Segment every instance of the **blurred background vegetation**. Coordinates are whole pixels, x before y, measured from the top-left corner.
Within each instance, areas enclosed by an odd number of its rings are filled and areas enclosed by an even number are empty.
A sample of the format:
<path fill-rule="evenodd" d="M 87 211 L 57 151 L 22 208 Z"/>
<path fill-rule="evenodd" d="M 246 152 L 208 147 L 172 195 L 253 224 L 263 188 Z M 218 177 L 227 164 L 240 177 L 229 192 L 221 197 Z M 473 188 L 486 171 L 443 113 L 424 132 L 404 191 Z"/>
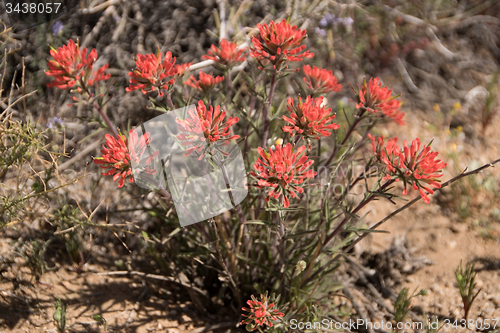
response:
<path fill-rule="evenodd" d="M 152 288 L 158 295 L 170 289 L 169 297 L 191 302 L 205 322 L 232 321 L 240 316 L 229 282 L 220 274 L 221 268 L 209 266 L 218 260 L 212 245 L 200 244 L 197 229 L 179 230 L 177 221 L 162 208 L 154 197 L 134 185 L 118 192 L 113 182 L 101 177 L 96 166 L 91 163 L 91 156 L 98 156 L 104 135 L 91 111 L 83 107 L 69 107 L 68 92 L 45 87 L 50 80 L 45 74 L 50 47 L 59 48 L 71 38 L 98 51 L 100 64 L 109 63 L 114 81 L 113 96 L 105 111 L 122 132 L 156 115 L 140 93 L 125 94 L 129 71 L 135 66 L 135 54 L 171 51 L 180 63 L 199 62 L 210 46 L 218 43 L 221 21 L 225 24 L 229 40 L 249 43 L 255 24 L 289 17 L 291 22 L 308 31 L 308 47 L 316 55 L 309 63 L 332 71 L 346 89 L 335 96 L 338 111 L 350 112 L 348 82 L 362 82 L 363 77 L 379 76 L 397 94 L 402 94 L 407 125 L 434 133 L 448 159 L 448 175 L 459 174 L 465 165 L 472 169 L 494 159 L 492 141 L 497 133 L 492 124 L 497 124 L 500 59 L 500 6 L 498 1 L 396 0 L 337 1 L 209 0 L 83 0 L 57 20 L 18 32 L 5 14 L 1 14 L 0 55 L 0 241 L 8 245 L 0 249 L 0 282 L 31 280 L 18 267 L 27 266 L 34 287 L 47 271 L 70 267 L 80 274 L 87 264 L 100 265 L 107 271 L 126 271 L 174 278 L 152 279 L 160 286 Z M 482 237 L 499 241 L 499 180 L 488 173 L 461 180 L 435 197 L 440 209 L 452 219 L 464 223 L 470 222 Z M 357 305 L 333 304 L 329 298 L 343 288 L 342 275 L 355 273 L 340 269 L 338 278 L 310 291 L 325 298 L 312 298 L 301 311 L 310 322 L 326 314 L 336 319 L 360 313 Z M 265 281 L 252 281 L 252 275 L 240 274 L 242 298 L 264 292 Z M 9 292 L 14 296 L 1 299 L 0 311 L 19 299 L 27 299 L 27 291 L 14 287 Z M 30 296 L 29 301 L 20 305 L 27 318 L 42 302 Z M 397 285 L 383 297 L 394 303 L 405 304 L 398 292 Z M 256 253 L 252 258 L 266 262 L 258 271 L 265 271 L 272 263 L 272 256 L 263 259 Z M 13 319 L 5 319 L 0 325 L 11 330 L 19 322 Z M 475 149 L 485 151 L 484 155 L 469 159 L 469 152 Z M 121 330 L 133 326 L 128 321 L 116 326 Z M 203 310 L 216 316 L 207 319 Z M 426 122 L 413 123 L 416 118 Z"/>

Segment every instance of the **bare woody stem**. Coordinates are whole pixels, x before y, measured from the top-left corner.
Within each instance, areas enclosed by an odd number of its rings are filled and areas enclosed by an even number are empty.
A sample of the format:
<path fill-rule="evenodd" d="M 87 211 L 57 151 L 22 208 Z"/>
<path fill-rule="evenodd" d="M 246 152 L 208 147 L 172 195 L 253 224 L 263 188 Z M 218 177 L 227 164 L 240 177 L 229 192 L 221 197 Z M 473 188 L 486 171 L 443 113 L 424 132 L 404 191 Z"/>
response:
<path fill-rule="evenodd" d="M 369 234 L 374 230 L 381 226 L 384 223 L 396 215 L 412 206 L 417 202 L 423 198 L 420 196 L 418 196 L 400 208 L 394 211 L 390 214 L 371 227 L 368 231 L 364 233 L 355 240 L 347 247 L 343 253 L 347 253 L 357 244 Z M 500 163 L 500 158 L 492 162 L 484 165 L 472 171 L 468 172 L 463 172 L 459 175 L 449 180 L 442 184 L 440 188 L 435 190 L 436 193 L 460 179 L 475 174 L 479 173 L 487 168 L 494 167 L 495 164 Z M 326 263 L 323 267 L 327 267 L 331 265 L 340 259 L 344 254 L 338 254 Z M 315 273 L 310 276 L 309 280 L 314 279 L 319 273 L 323 269 L 319 268 Z M 305 279 L 303 279 L 302 285 L 305 285 L 308 281 Z"/>
<path fill-rule="evenodd" d="M 213 220 L 212 218 L 211 222 L 215 222 L 213 224 L 214 231 L 216 238 L 215 244 L 216 246 L 216 250 L 219 257 L 220 262 L 226 274 L 229 281 L 229 285 L 235 297 L 238 304 L 239 309 L 242 305 L 242 301 L 236 284 L 226 264 L 221 252 L 219 244 L 220 240 L 214 218 Z"/>
<path fill-rule="evenodd" d="M 334 230 L 325 240 L 323 247 L 327 247 L 331 241 L 342 229 L 346 223 L 350 220 L 350 216 L 346 216 L 344 219 Z M 376 194 L 371 194 L 371 195 L 360 203 L 351 213 L 351 214 L 355 214 L 364 207 L 376 197 Z M 381 186 L 379 192 L 383 191 L 385 189 L 396 181 L 396 179 L 393 179 L 389 180 Z"/>
<path fill-rule="evenodd" d="M 313 257 L 309 262 L 302 284 L 303 286 L 311 273 L 315 262 L 317 258 L 324 248 L 326 248 L 333 239 L 337 235 L 341 232 L 343 228 L 351 219 L 351 214 L 355 214 L 358 212 L 376 197 L 377 193 L 381 192 L 396 181 L 395 179 L 391 179 L 384 183 L 376 193 L 373 193 L 365 199 L 352 211 L 350 215 L 346 215 L 342 221 L 338 225 L 334 230 L 325 240 L 323 244 L 319 243 L 316 251 Z"/>
<path fill-rule="evenodd" d="M 116 129 L 116 128 L 111 122 L 108 116 L 103 112 L 102 108 L 97 105 L 97 103 L 94 103 L 94 107 L 99 113 L 102 117 L 106 123 L 108 127 L 112 133 L 116 138 L 119 138 L 119 135 Z"/>
<path fill-rule="evenodd" d="M 356 127 L 362 119 L 363 114 L 366 112 L 366 108 L 362 107 L 357 117 L 357 118 L 354 122 L 350 127 L 343 140 L 342 141 L 332 153 L 328 160 L 326 161 L 325 165 L 329 165 L 333 159 L 337 154 L 341 146 L 343 146 L 347 141 L 355 129 Z"/>
<path fill-rule="evenodd" d="M 269 135 L 269 112 L 271 105 L 272 99 L 274 94 L 276 83 L 276 72 L 273 72 L 271 79 L 269 95 L 264 108 L 263 117 L 263 133 L 262 137 L 261 146 L 262 148 L 266 147 L 267 140 Z"/>
<path fill-rule="evenodd" d="M 226 81 L 226 97 L 225 102 L 226 112 L 229 112 L 229 106 L 231 87 L 231 72 L 230 68 L 229 68 L 226 73 L 225 77 Z"/>
<path fill-rule="evenodd" d="M 114 137 L 118 138 L 120 137 L 115 126 L 112 124 L 109 118 L 98 104 L 98 103 L 94 102 L 93 105 L 94 109 L 99 113 L 104 120 L 107 125 L 109 129 L 112 133 Z M 82 78 L 80 78 L 79 81 L 83 90 L 88 94 L 90 100 L 90 98 L 91 94 L 88 88 L 85 84 Z"/>
<path fill-rule="evenodd" d="M 171 111 L 175 109 L 175 107 L 173 103 L 171 98 L 171 94 L 169 92 L 167 93 L 166 94 L 166 100 L 168 105 L 171 110 Z"/>

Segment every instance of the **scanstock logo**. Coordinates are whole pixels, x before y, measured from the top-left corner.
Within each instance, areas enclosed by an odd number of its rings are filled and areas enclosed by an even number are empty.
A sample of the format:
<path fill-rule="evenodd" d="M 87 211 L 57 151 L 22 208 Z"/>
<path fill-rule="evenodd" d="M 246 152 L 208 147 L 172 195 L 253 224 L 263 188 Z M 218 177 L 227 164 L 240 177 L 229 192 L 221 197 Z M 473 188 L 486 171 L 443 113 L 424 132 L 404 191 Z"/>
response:
<path fill-rule="evenodd" d="M 210 144 L 205 138 L 195 105 L 191 105 L 167 113 L 152 119 L 133 129 L 137 137 L 141 138 L 144 134 L 149 133 L 150 139 L 140 160 L 132 158 L 131 164 L 134 177 L 134 181 L 137 185 L 147 189 L 167 191 L 171 194 L 181 226 L 185 226 L 206 220 L 233 208 L 246 198 L 248 192 L 246 170 L 241 150 L 235 142 L 226 141 L 221 144 Z M 138 148 L 130 146 L 129 151 L 134 151 Z M 135 144 L 129 141 L 129 145 Z"/>

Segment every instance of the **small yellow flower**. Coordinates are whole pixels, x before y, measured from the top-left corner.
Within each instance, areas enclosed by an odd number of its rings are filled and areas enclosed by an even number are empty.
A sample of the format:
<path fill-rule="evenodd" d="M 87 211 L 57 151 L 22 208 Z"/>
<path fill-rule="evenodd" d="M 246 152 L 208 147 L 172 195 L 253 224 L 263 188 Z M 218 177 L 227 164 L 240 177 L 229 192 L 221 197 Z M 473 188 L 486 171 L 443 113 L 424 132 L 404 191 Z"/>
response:
<path fill-rule="evenodd" d="M 445 132 L 445 133 L 448 137 L 451 133 L 449 129 L 446 129 Z"/>
<path fill-rule="evenodd" d="M 436 104 L 438 103 L 434 104 L 433 108 L 434 112 L 439 112 L 440 110 L 440 108 L 438 104 Z"/>
<path fill-rule="evenodd" d="M 278 138 L 275 142 L 276 145 L 282 145 L 283 143 L 283 139 L 282 138 Z"/>
<path fill-rule="evenodd" d="M 461 104 L 459 102 L 455 102 L 453 107 L 455 111 L 457 111 L 461 108 Z"/>
<path fill-rule="evenodd" d="M 463 129 L 462 126 L 458 126 L 456 129 L 458 133 L 461 133 Z"/>
<path fill-rule="evenodd" d="M 298 272 L 299 273 L 305 270 L 305 269 L 307 265 L 305 261 L 303 260 L 302 260 L 298 262 L 296 266 L 296 269 Z"/>

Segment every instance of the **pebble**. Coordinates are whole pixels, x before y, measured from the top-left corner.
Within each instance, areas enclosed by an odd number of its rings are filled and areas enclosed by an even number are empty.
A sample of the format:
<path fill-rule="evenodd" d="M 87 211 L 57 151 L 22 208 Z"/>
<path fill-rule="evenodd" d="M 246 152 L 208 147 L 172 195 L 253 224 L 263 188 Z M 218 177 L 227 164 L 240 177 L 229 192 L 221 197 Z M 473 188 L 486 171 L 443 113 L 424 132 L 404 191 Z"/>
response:
<path fill-rule="evenodd" d="M 443 295 L 443 293 L 442 289 L 440 285 L 436 283 L 434 283 L 434 284 L 430 286 L 430 289 L 435 293 L 441 295 Z"/>
<path fill-rule="evenodd" d="M 460 233 L 468 230 L 468 225 L 464 223 L 453 223 L 452 225 L 451 223 L 450 229 L 455 233 Z"/>
<path fill-rule="evenodd" d="M 493 303 L 496 307 L 500 307 L 500 293 L 495 293 L 497 294 L 491 294 L 487 296 L 487 299 Z"/>

